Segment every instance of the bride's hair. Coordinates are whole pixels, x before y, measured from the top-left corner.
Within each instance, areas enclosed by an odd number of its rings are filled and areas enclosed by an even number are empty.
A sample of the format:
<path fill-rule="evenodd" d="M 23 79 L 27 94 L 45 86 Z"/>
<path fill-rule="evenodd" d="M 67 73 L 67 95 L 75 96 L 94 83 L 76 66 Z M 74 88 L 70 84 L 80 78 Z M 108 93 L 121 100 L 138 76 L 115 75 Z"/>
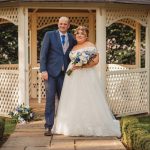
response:
<path fill-rule="evenodd" d="M 87 27 L 83 26 L 79 26 L 75 29 L 74 30 L 74 35 L 76 35 L 80 29 L 88 38 L 88 36 L 89 32 Z"/>

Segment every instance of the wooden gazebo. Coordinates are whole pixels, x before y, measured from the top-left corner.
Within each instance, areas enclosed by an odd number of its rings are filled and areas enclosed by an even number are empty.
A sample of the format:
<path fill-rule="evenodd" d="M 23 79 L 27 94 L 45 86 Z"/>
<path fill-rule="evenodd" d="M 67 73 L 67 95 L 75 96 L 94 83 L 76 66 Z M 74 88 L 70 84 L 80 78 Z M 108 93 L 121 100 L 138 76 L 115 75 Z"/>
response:
<path fill-rule="evenodd" d="M 45 93 L 43 83 L 39 76 L 38 67 L 39 65 L 37 59 L 37 31 L 43 28 L 57 23 L 60 16 L 69 16 L 72 25 L 86 25 L 89 29 L 89 40 L 95 43 L 101 55 L 101 61 L 98 70 L 103 81 L 103 86 L 106 93 L 107 100 L 113 112 L 118 115 L 125 115 L 143 113 L 148 113 L 150 109 L 149 85 L 150 83 L 150 42 L 150 0 L 75 0 L 4 0 L 0 0 L 0 24 L 2 24 L 10 22 L 18 26 L 18 41 L 19 65 L 0 65 L 0 114 L 6 115 L 18 105 L 24 103 L 28 106 L 30 98 L 38 98 L 40 103 L 40 99 L 45 97 Z M 130 66 L 110 65 L 107 66 L 106 61 L 106 27 L 107 27 L 116 22 L 128 25 L 136 30 L 136 62 L 134 67 Z M 141 39 L 140 34 L 141 30 L 140 29 L 141 25 L 146 27 L 146 41 L 145 68 L 141 68 L 140 63 L 140 43 Z"/>

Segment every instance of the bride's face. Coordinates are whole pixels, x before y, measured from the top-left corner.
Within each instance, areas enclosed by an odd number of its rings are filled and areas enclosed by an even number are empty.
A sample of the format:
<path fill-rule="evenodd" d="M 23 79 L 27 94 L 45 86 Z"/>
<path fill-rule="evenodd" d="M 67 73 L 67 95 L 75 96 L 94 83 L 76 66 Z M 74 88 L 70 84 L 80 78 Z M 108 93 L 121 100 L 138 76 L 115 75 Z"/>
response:
<path fill-rule="evenodd" d="M 80 44 L 84 43 L 87 39 L 87 34 L 81 30 L 78 30 L 75 36 L 78 44 Z"/>

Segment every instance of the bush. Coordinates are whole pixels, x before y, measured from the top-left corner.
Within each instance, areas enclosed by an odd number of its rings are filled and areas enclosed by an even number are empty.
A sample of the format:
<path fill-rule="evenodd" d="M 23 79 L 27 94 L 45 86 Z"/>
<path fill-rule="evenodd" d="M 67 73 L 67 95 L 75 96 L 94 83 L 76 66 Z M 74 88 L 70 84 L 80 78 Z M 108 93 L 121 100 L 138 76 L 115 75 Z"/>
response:
<path fill-rule="evenodd" d="M 0 118 L 0 141 L 3 137 L 5 128 L 5 119 L 4 118 Z"/>
<path fill-rule="evenodd" d="M 142 117 L 144 118 L 138 117 L 134 117 L 130 116 L 132 117 L 123 117 L 121 120 L 122 139 L 124 144 L 129 148 L 127 149 L 134 150 L 150 150 L 150 121 L 149 116 L 147 117 Z"/>

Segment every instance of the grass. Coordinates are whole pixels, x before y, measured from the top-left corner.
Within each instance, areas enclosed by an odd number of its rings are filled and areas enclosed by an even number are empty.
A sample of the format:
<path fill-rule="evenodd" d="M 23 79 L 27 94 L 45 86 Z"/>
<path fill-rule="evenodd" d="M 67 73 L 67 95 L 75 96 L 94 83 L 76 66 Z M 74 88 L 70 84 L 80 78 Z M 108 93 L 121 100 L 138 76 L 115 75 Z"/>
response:
<path fill-rule="evenodd" d="M 10 118 L 8 118 L 0 117 L 0 118 L 4 118 L 5 120 L 5 126 L 4 135 L 2 140 L 0 140 L 0 147 L 6 142 L 8 138 L 14 131 L 17 123 L 16 120 L 14 120 Z"/>
<path fill-rule="evenodd" d="M 16 120 L 10 119 L 11 118 L 7 119 L 9 118 L 5 119 L 5 125 L 4 136 L 9 136 L 10 134 L 14 132 L 15 128 L 17 123 Z"/>

